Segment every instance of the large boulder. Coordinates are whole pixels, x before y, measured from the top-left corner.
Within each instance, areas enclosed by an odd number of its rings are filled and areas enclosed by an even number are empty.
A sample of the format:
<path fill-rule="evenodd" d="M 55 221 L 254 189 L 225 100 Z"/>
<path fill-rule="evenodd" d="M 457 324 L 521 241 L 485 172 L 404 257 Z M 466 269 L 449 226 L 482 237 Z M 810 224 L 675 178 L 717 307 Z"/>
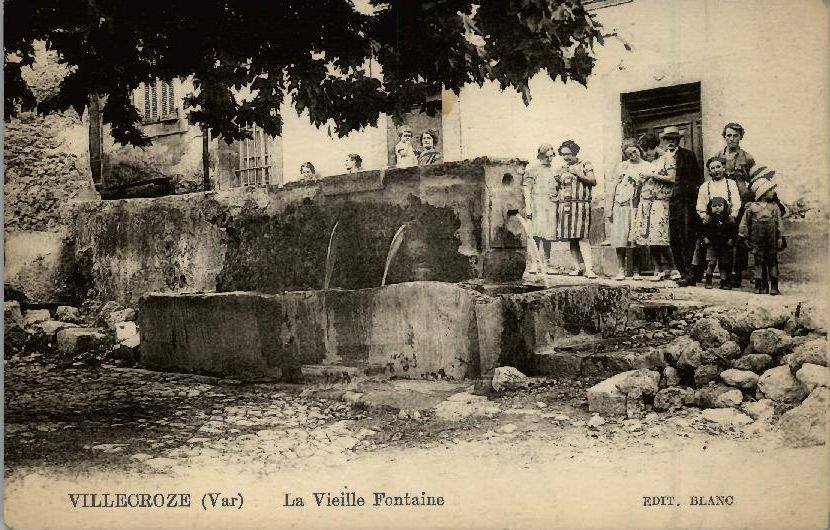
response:
<path fill-rule="evenodd" d="M 40 231 L 14 231 L 5 233 L 5 254 L 4 285 L 20 296 L 22 300 L 31 304 L 50 304 L 64 302 L 81 295 L 78 290 L 83 287 L 74 281 L 73 274 L 77 275 L 78 271 L 74 259 L 74 251 L 64 234 Z"/>
<path fill-rule="evenodd" d="M 828 325 L 828 308 L 827 304 L 821 301 L 813 300 L 808 300 L 801 303 L 797 312 L 796 321 L 799 328 L 809 331 L 814 331 L 820 333 L 826 334 Z"/>
<path fill-rule="evenodd" d="M 632 352 L 624 356 L 629 362 L 632 368 L 636 370 L 644 369 L 645 370 L 654 370 L 659 371 L 664 369 L 667 365 L 665 355 L 661 349 L 651 348 L 645 351 Z"/>
<path fill-rule="evenodd" d="M 758 381 L 757 387 L 762 396 L 773 400 L 793 403 L 800 402 L 808 393 L 807 387 L 794 377 L 788 366 L 777 366 L 766 371 L 762 374 Z"/>
<path fill-rule="evenodd" d="M 732 367 L 741 370 L 747 370 L 759 373 L 763 373 L 768 368 L 773 365 L 773 358 L 767 354 L 758 354 L 753 353 L 744 355 L 733 361 Z"/>
<path fill-rule="evenodd" d="M 687 359 L 697 359 L 698 363 L 691 367 L 693 369 L 700 365 L 699 359 L 703 352 L 700 343 L 688 336 L 680 336 L 664 346 L 664 352 L 670 363 L 677 363 L 685 352 Z"/>
<path fill-rule="evenodd" d="M 76 324 L 54 320 L 49 320 L 32 325 L 31 330 L 34 334 L 41 335 L 50 340 L 54 339 L 58 331 L 69 328 L 75 328 L 79 326 Z"/>
<path fill-rule="evenodd" d="M 794 447 L 803 447 L 826 444 L 827 432 L 827 418 L 828 400 L 830 393 L 827 387 L 816 387 L 802 404 L 785 413 L 782 417 L 779 424 L 785 443 Z"/>
<path fill-rule="evenodd" d="M 78 307 L 62 305 L 57 307 L 55 314 L 55 319 L 60 321 L 74 323 L 78 323 L 83 322 Z"/>
<path fill-rule="evenodd" d="M 28 335 L 23 328 L 24 321 L 19 303 L 16 301 L 6 301 L 4 305 L 4 351 L 6 356 L 21 352 L 24 348 L 28 339 Z"/>
<path fill-rule="evenodd" d="M 750 336 L 750 343 L 754 353 L 765 354 L 773 356 L 781 355 L 787 353 L 792 347 L 793 343 L 793 339 L 787 332 L 773 328 L 765 328 L 753 331 Z"/>
<path fill-rule="evenodd" d="M 695 386 L 700 387 L 704 386 L 712 381 L 716 381 L 719 379 L 721 368 L 714 364 L 703 364 L 695 369 L 694 374 L 694 378 Z"/>
<path fill-rule="evenodd" d="M 21 352 L 25 346 L 28 336 L 23 327 L 24 321 L 19 303 L 16 301 L 6 301 L 4 304 L 4 350 L 6 356 Z"/>
<path fill-rule="evenodd" d="M 669 387 L 676 386 L 680 383 L 680 376 L 678 372 L 674 367 L 670 366 L 666 366 L 663 370 L 663 377 L 661 381 L 665 387 Z"/>
<path fill-rule="evenodd" d="M 106 336 L 97 330 L 92 328 L 66 328 L 57 332 L 56 336 L 57 350 L 64 355 L 74 355 L 96 349 L 102 346 L 106 340 Z"/>
<path fill-rule="evenodd" d="M 715 398 L 714 403 L 715 408 L 732 407 L 737 407 L 743 402 L 743 393 L 738 389 L 734 388 L 730 390 L 722 393 Z"/>
<path fill-rule="evenodd" d="M 767 420 L 773 417 L 775 410 L 774 402 L 769 399 L 762 399 L 757 401 L 746 402 L 741 405 L 741 409 L 748 415 L 755 420 Z"/>
<path fill-rule="evenodd" d="M 715 348 L 730 340 L 729 332 L 723 328 L 719 320 L 713 317 L 707 317 L 696 321 L 691 327 L 690 332 L 690 336 L 697 341 L 704 348 Z"/>
<path fill-rule="evenodd" d="M 648 370 L 632 370 L 615 375 L 617 388 L 624 393 L 628 394 L 635 390 L 641 391 L 643 395 L 648 395 L 652 396 L 659 390 L 659 380 L 660 376 L 659 372 Z"/>
<path fill-rule="evenodd" d="M 742 350 L 739 344 L 733 340 L 729 340 L 720 345 L 720 346 L 712 351 L 719 363 L 722 363 L 728 365 L 742 354 Z"/>
<path fill-rule="evenodd" d="M 676 386 L 669 386 L 658 391 L 654 398 L 653 406 L 656 411 L 670 411 L 679 409 L 688 404 L 692 401 L 691 396 L 694 392 L 690 389 Z"/>
<path fill-rule="evenodd" d="M 830 373 L 827 367 L 808 363 L 805 363 L 795 374 L 797 380 L 801 382 L 810 391 L 819 386 L 827 387 L 830 386 Z"/>
<path fill-rule="evenodd" d="M 771 328 L 786 329 L 794 318 L 792 311 L 788 308 L 779 304 L 758 305 L 754 303 L 745 308 L 738 308 L 723 312 L 717 315 L 724 328 L 733 333 L 743 336 L 747 336 L 756 329 Z"/>
<path fill-rule="evenodd" d="M 799 345 L 795 348 L 788 358 L 788 364 L 793 372 L 797 372 L 803 364 L 807 363 L 819 365 L 823 366 L 827 366 L 827 342 L 826 338 L 812 340 Z"/>
<path fill-rule="evenodd" d="M 110 330 L 114 330 L 119 322 L 135 321 L 136 317 L 136 311 L 131 308 L 127 308 L 115 311 L 108 314 L 105 318 L 106 323 Z"/>
<path fill-rule="evenodd" d="M 39 323 L 51 320 L 51 316 L 48 309 L 39 309 L 35 310 L 29 310 L 25 313 L 24 320 L 24 327 L 30 328 Z"/>
<path fill-rule="evenodd" d="M 102 305 L 97 307 L 96 316 L 96 325 L 109 325 L 110 317 L 113 313 L 124 310 L 124 306 L 118 302 L 111 299 Z"/>
<path fill-rule="evenodd" d="M 701 416 L 706 422 L 720 427 L 729 428 L 734 428 L 744 426 L 753 422 L 752 418 L 731 407 L 729 408 L 712 408 L 701 412 Z"/>
<path fill-rule="evenodd" d="M 7 329 L 14 326 L 23 327 L 24 321 L 20 305 L 18 301 L 4 301 L 4 320 L 5 328 Z"/>
<path fill-rule="evenodd" d="M 492 381 L 493 389 L 497 392 L 527 388 L 529 381 L 526 375 L 525 375 L 514 367 L 505 366 L 495 368 Z"/>
<path fill-rule="evenodd" d="M 695 404 L 701 408 L 715 408 L 722 407 L 721 403 L 724 401 L 719 397 L 722 395 L 737 389 L 717 382 L 710 382 L 708 385 L 695 391 L 693 400 Z"/>
<path fill-rule="evenodd" d="M 140 356 L 140 337 L 136 323 L 129 320 L 129 322 L 120 322 L 115 325 L 116 337 L 116 343 L 111 353 L 112 359 L 133 363 L 138 361 Z"/>
<path fill-rule="evenodd" d="M 659 391 L 660 372 L 645 370 L 632 370 L 618 374 L 595 385 L 587 390 L 589 410 L 607 416 L 618 416 L 628 414 L 631 405 L 642 405 L 642 395 L 654 395 Z"/>
<path fill-rule="evenodd" d="M 627 396 L 618 389 L 615 381 L 611 378 L 603 381 L 595 385 L 587 390 L 587 395 L 589 411 L 598 413 L 607 416 L 622 416 L 626 415 L 626 404 Z"/>
<path fill-rule="evenodd" d="M 748 389 L 755 388 L 759 379 L 759 375 L 752 371 L 748 370 L 741 370 L 732 368 L 734 369 L 727 369 L 720 373 L 720 377 L 723 382 L 729 385 L 744 389 Z"/>
<path fill-rule="evenodd" d="M 115 325 L 116 337 L 116 343 L 125 345 L 129 347 L 136 347 L 140 344 L 140 339 L 137 326 L 135 322 L 130 321 L 126 322 L 120 322 Z"/>

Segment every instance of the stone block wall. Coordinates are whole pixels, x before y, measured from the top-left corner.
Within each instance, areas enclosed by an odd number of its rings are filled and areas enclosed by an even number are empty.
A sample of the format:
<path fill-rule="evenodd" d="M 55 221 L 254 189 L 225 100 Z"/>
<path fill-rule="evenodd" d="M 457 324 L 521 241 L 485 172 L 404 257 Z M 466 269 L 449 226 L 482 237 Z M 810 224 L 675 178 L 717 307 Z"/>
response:
<path fill-rule="evenodd" d="M 79 116 L 74 110 L 42 116 L 26 110 L 6 121 L 3 134 L 4 150 L 4 231 L 27 230 L 57 232 L 63 230 L 68 221 L 69 206 L 73 199 L 89 199 L 95 196 L 90 169 L 88 145 L 89 139 L 85 116 Z M 60 82 L 66 74 L 66 67 L 58 63 L 55 54 L 47 52 L 42 44 L 36 47 L 36 62 L 31 66 L 23 69 L 23 77 L 39 102 L 56 93 Z"/>
<path fill-rule="evenodd" d="M 491 296 L 463 286 L 439 282 L 411 282 L 382 288 L 294 292 L 275 294 L 240 292 L 200 294 L 152 294 L 142 298 L 139 314 L 142 333 L 141 362 L 154 369 L 198 372 L 249 379 L 298 379 L 304 364 L 349 367 L 406 378 L 474 378 L 490 373 L 498 366 L 511 365 L 531 374 L 536 371 L 536 353 L 549 347 L 561 330 L 603 332 L 612 331 L 624 321 L 631 297 L 628 287 L 592 285 L 566 286 L 537 292 Z"/>
<path fill-rule="evenodd" d="M 87 264 L 98 298 L 132 304 L 142 295 L 151 292 L 256 291 L 267 293 L 319 289 L 323 286 L 327 250 L 333 226 L 338 225 L 332 245 L 334 263 L 331 288 L 357 289 L 380 286 L 390 240 L 401 225 L 406 224 L 403 243 L 390 267 L 387 284 L 418 280 L 459 281 L 479 277 L 520 278 L 524 268 L 524 243 L 503 213 L 491 207 L 494 195 L 516 195 L 524 164 L 519 161 L 481 159 L 422 168 L 395 169 L 329 177 L 318 182 L 296 182 L 277 189 L 244 190 L 227 193 L 201 193 L 153 198 L 82 203 L 74 218 L 75 254 Z M 492 239 L 490 233 L 513 233 L 511 238 Z M 515 175 L 509 184 L 501 184 L 505 174 Z"/>
<path fill-rule="evenodd" d="M 151 295 L 141 300 L 142 363 L 152 368 L 192 371 L 248 378 L 262 377 L 297 379 L 301 365 L 318 364 L 371 367 L 389 374 L 411 377 L 426 376 L 460 378 L 478 375 L 478 355 L 473 306 L 476 293 L 454 285 L 432 282 L 417 282 L 372 289 L 296 292 L 274 295 L 245 292 L 217 293 L 198 295 Z"/>

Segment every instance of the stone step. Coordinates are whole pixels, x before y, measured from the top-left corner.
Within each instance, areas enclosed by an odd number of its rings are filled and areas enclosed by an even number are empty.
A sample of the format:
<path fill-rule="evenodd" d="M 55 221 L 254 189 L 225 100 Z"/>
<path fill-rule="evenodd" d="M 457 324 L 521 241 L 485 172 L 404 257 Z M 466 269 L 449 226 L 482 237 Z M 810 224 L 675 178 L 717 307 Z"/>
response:
<path fill-rule="evenodd" d="M 651 299 L 631 303 L 628 310 L 628 320 L 631 322 L 638 320 L 661 322 L 666 323 L 670 320 L 681 316 L 706 306 L 703 302 L 695 300 L 659 299 Z"/>
<path fill-rule="evenodd" d="M 366 377 L 371 370 L 365 367 L 351 366 L 325 365 L 301 365 L 301 373 L 303 382 L 322 382 L 327 383 L 344 382 L 348 382 L 358 378 Z"/>
<path fill-rule="evenodd" d="M 650 349 L 631 349 L 622 351 L 604 352 L 565 351 L 553 350 L 534 353 L 535 369 L 532 375 L 540 375 L 567 380 L 585 377 L 604 379 L 625 371 L 642 368 L 661 370 L 663 363 L 660 355 L 655 353 Z"/>

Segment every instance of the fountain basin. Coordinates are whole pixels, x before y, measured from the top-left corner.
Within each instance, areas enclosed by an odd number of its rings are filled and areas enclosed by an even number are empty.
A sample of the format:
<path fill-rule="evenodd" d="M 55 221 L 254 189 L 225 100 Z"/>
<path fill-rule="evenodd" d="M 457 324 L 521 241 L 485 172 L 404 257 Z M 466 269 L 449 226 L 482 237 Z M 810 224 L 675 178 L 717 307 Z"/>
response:
<path fill-rule="evenodd" d="M 384 287 L 355 290 L 300 291 L 275 294 L 236 292 L 186 294 L 162 293 L 146 295 L 140 301 L 141 359 L 146 367 L 162 370 L 206 373 L 245 379 L 298 379 L 303 365 L 324 365 L 361 368 L 371 372 L 410 378 L 435 377 L 457 379 L 478 377 L 500 365 L 508 364 L 531 373 L 534 369 L 534 353 L 546 347 L 562 329 L 603 332 L 617 327 L 625 318 L 630 300 L 628 287 L 600 285 L 561 286 L 538 291 L 489 295 L 458 284 L 425 281 L 401 283 Z"/>

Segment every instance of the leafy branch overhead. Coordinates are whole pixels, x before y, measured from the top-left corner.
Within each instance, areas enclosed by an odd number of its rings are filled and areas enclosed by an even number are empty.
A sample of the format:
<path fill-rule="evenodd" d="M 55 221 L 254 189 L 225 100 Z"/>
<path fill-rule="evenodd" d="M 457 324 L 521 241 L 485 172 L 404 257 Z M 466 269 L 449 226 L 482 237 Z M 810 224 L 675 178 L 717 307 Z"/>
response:
<path fill-rule="evenodd" d="M 131 91 L 154 79 L 192 78 L 197 89 L 185 99 L 189 120 L 230 141 L 246 136 L 245 124 L 256 123 L 273 136 L 281 133 L 280 105 L 288 101 L 300 114 L 305 110 L 315 126 L 330 125 L 338 136 L 376 124 L 381 112 L 396 117 L 417 107 L 432 112 L 427 100 L 444 87 L 458 93 L 465 84 L 490 80 L 521 93 L 526 104 L 530 101 L 529 80 L 543 70 L 554 80 L 574 80 L 585 85 L 594 65 L 593 44 L 602 44 L 601 27 L 577 0 L 391 0 L 365 0 L 358 8 L 349 0 L 202 0 L 196 3 L 189 0 L 5 0 L 6 18 L 16 22 L 6 26 L 5 101 L 7 113 L 32 106 L 33 95 L 21 78 L 21 67 L 32 64 L 35 54 L 32 43 L 40 40 L 71 68 L 55 96 L 37 105 L 41 112 L 74 108 L 82 113 L 90 95 L 107 95 L 103 115 L 117 141 L 138 145 L 148 143 L 139 128 L 140 116 L 129 100 Z"/>

